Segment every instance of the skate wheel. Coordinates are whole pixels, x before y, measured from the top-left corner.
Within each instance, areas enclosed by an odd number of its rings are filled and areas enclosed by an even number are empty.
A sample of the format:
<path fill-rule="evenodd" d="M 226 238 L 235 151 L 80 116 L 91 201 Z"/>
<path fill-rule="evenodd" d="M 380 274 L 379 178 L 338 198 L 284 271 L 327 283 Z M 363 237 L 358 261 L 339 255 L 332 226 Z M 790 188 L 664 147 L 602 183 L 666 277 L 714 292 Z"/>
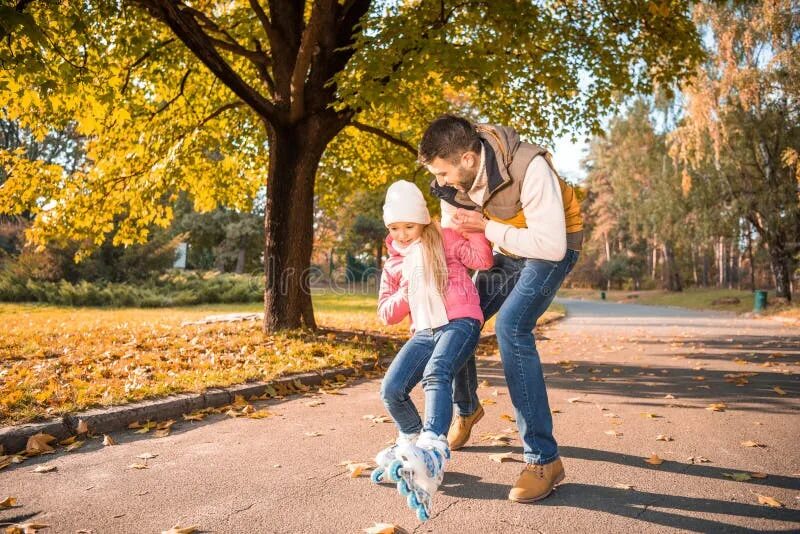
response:
<path fill-rule="evenodd" d="M 390 480 L 396 482 L 401 479 L 400 470 L 402 468 L 402 464 L 399 460 L 395 460 L 390 465 L 388 469 L 388 475 Z"/>
<path fill-rule="evenodd" d="M 372 472 L 371 477 L 371 481 L 376 484 L 383 482 L 385 471 L 383 468 L 377 468 Z"/>
<path fill-rule="evenodd" d="M 400 479 L 397 483 L 397 489 L 401 496 L 408 496 L 411 492 L 405 480 L 404 479 Z"/>
<path fill-rule="evenodd" d="M 423 506 L 419 506 L 416 510 L 416 514 L 419 521 L 424 522 L 428 520 L 429 516 L 427 512 Z"/>
<path fill-rule="evenodd" d="M 413 492 L 412 492 L 407 495 L 407 506 L 413 510 L 418 508 L 422 506 L 421 505 L 418 500 L 416 496 Z"/>

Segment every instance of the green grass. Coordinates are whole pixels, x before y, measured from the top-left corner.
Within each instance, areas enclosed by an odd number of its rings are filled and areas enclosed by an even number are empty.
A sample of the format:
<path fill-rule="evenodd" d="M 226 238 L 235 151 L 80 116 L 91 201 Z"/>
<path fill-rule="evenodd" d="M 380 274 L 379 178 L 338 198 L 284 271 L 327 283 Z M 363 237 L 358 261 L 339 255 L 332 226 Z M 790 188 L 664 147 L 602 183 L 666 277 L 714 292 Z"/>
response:
<path fill-rule="evenodd" d="M 691 288 L 680 292 L 669 292 L 662 290 L 634 291 L 626 291 L 614 290 L 606 291 L 606 297 L 609 301 L 678 307 L 691 309 L 728 311 L 738 313 L 744 313 L 753 311 L 754 295 L 753 291 L 722 289 Z M 562 289 L 559 293 L 559 297 L 600 300 L 600 290 L 594 289 Z M 764 314 L 793 312 L 797 308 L 796 304 L 792 308 L 771 306 L 769 302 L 774 298 L 774 292 L 768 292 L 768 306 Z M 718 298 L 739 298 L 739 304 L 713 304 Z"/>

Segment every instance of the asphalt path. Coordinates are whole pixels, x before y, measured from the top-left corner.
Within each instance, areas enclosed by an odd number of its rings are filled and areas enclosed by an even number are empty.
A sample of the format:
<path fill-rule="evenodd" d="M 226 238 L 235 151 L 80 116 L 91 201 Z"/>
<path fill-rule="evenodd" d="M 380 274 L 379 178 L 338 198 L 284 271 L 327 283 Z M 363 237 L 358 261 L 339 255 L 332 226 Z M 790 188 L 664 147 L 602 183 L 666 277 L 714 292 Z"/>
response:
<path fill-rule="evenodd" d="M 256 403 L 275 415 L 264 419 L 234 419 L 217 414 L 201 422 L 178 422 L 168 437 L 156 438 L 127 431 L 112 435 L 119 445 L 103 446 L 98 438 L 75 452 L 44 456 L 0 471 L 0 499 L 15 496 L 21 506 L 0 512 L 0 523 L 49 523 L 49 532 L 135 533 L 160 532 L 174 526 L 198 526 L 203 532 L 304 533 L 359 532 L 376 523 L 392 523 L 410 532 L 486 533 L 545 532 L 783 532 L 800 530 L 800 381 L 800 331 L 769 320 L 737 318 L 733 315 L 594 301 L 564 300 L 569 318 L 536 332 L 566 478 L 553 495 L 537 504 L 514 504 L 505 498 L 520 469 L 521 449 L 514 425 L 504 415 L 513 416 L 498 353 L 490 342 L 479 356 L 480 397 L 486 400 L 486 416 L 476 427 L 468 447 L 454 453 L 431 520 L 420 524 L 391 484 L 372 485 L 367 472 L 353 479 L 343 461 L 368 462 L 396 434 L 392 425 L 363 417 L 385 414 L 379 398 L 380 377 L 356 379 L 338 395 L 315 393 Z M 488 434 L 507 434 L 513 439 L 507 448 L 481 439 Z M 489 455 L 511 451 L 517 461 L 497 463 Z M 726 475 L 762 473 L 767 476 L 739 482 Z M 131 468 L 145 452 L 154 455 L 145 469 Z M 783 508 L 759 504 L 759 495 L 777 500 Z M 665 462 L 658 466 L 644 462 L 654 453 Z M 48 473 L 33 472 L 41 464 L 58 468 Z M 724 411 L 710 411 L 708 405 L 724 403 Z M 414 398 L 422 407 L 421 391 L 415 391 Z"/>

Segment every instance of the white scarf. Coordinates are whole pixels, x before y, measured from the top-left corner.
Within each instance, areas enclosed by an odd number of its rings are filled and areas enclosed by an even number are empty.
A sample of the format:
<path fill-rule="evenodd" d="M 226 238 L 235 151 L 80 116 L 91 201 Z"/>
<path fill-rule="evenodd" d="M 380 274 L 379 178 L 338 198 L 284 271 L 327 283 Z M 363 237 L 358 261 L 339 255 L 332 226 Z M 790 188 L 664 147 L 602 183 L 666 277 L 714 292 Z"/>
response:
<path fill-rule="evenodd" d="M 393 246 L 398 253 L 404 257 L 402 272 L 404 278 L 408 283 L 409 306 L 414 324 L 416 330 L 431 329 L 443 326 L 449 323 L 443 298 L 439 293 L 433 274 L 426 271 L 424 266 L 423 249 L 421 242 L 418 238 L 406 247 L 402 247 L 399 243 L 393 241 Z"/>

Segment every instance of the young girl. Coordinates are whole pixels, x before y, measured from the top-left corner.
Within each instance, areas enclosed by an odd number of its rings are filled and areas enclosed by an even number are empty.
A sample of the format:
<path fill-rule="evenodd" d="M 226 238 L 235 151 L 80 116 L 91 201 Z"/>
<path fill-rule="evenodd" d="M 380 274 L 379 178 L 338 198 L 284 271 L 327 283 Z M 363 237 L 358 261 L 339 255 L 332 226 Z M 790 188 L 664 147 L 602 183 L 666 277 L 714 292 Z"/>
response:
<path fill-rule="evenodd" d="M 475 349 L 483 320 L 477 291 L 468 274 L 468 269 L 488 269 L 494 263 L 491 248 L 483 233 L 461 234 L 450 228 L 441 229 L 437 223 L 432 222 L 422 193 L 413 183 L 402 180 L 390 185 L 383 209 L 384 221 L 389 231 L 386 241 L 389 257 L 384 266 L 380 286 L 378 314 L 385 324 L 396 324 L 411 315 L 413 337 L 402 347 L 390 366 L 382 382 L 381 397 L 400 432 L 396 443 L 377 454 L 373 482 L 379 482 L 387 478 L 398 483 L 399 492 L 408 497 L 408 504 L 423 522 L 430 516 L 432 497 L 442 480 L 446 461 L 450 454 L 446 434 L 452 418 L 452 379 Z M 425 420 L 424 423 L 408 394 L 421 380 L 425 394 Z"/>

